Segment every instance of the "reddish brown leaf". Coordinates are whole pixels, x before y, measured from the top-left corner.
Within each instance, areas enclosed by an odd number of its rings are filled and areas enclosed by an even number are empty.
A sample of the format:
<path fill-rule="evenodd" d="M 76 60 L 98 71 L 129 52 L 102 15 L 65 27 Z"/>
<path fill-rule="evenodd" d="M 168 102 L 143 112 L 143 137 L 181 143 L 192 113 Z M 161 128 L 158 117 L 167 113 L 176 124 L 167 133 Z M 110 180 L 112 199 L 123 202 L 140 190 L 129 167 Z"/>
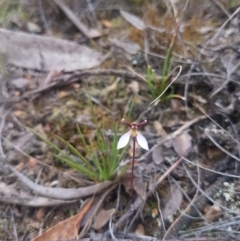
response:
<path fill-rule="evenodd" d="M 78 238 L 78 233 L 80 226 L 81 220 L 82 222 L 83 217 L 88 211 L 92 205 L 93 201 L 93 199 L 91 199 L 80 211 L 78 214 L 63 221 L 45 231 L 44 233 L 31 240 L 34 241 L 44 241 L 48 240 L 55 241 L 67 240 L 76 239 Z"/>
<path fill-rule="evenodd" d="M 17 110 L 13 112 L 15 116 L 19 117 L 22 116 L 22 115 L 24 112 L 20 110 Z"/>
<path fill-rule="evenodd" d="M 45 208 L 42 207 L 38 209 L 35 215 L 35 218 L 40 221 L 42 221 L 43 218 L 45 214 Z"/>
<path fill-rule="evenodd" d="M 111 28 L 112 27 L 112 23 L 108 20 L 107 19 L 103 19 L 100 21 L 103 26 L 107 28 Z"/>
<path fill-rule="evenodd" d="M 218 205 L 214 204 L 213 206 L 207 206 L 204 208 L 205 216 L 204 214 L 205 221 L 208 223 L 212 223 L 215 219 L 216 221 L 217 216 L 218 218 L 221 213 L 221 209 Z"/>

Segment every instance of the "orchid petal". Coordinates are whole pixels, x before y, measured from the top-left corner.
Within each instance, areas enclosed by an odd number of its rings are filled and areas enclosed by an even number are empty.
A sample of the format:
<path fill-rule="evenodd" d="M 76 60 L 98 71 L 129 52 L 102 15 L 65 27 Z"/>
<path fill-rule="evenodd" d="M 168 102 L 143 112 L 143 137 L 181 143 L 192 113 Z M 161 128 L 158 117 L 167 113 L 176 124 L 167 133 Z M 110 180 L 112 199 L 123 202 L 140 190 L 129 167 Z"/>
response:
<path fill-rule="evenodd" d="M 117 149 L 120 149 L 124 147 L 128 144 L 131 134 L 131 130 L 129 131 L 123 135 L 121 137 L 118 142 L 117 147 Z"/>
<path fill-rule="evenodd" d="M 140 147 L 141 147 L 146 150 L 149 150 L 148 144 L 146 139 L 143 135 L 138 132 L 137 133 L 136 139 Z"/>

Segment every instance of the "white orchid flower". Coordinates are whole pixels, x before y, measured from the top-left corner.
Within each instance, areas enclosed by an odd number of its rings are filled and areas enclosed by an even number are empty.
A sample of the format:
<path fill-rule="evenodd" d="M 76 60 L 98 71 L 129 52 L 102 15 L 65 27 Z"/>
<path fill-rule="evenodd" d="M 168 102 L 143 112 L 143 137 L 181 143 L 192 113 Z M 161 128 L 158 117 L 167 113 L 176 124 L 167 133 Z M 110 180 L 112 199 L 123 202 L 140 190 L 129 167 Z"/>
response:
<path fill-rule="evenodd" d="M 121 136 L 119 140 L 117 145 L 117 149 L 120 149 L 126 146 L 128 143 L 131 136 L 134 140 L 135 141 L 136 139 L 139 146 L 146 150 L 149 150 L 148 144 L 146 139 L 138 130 L 138 128 L 146 124 L 147 122 L 147 120 L 144 121 L 138 124 L 137 123 L 133 123 L 131 124 L 127 122 L 123 119 L 122 118 L 122 123 L 128 126 L 130 129 L 128 132 Z"/>

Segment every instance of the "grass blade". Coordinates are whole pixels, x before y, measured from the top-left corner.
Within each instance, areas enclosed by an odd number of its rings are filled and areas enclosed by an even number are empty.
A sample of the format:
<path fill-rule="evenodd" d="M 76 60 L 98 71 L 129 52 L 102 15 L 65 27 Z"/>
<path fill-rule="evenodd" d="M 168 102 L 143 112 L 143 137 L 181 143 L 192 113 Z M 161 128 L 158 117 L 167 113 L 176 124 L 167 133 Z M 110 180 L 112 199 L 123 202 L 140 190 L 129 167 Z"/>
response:
<path fill-rule="evenodd" d="M 90 165 L 90 164 L 85 157 L 82 156 L 75 147 L 73 147 L 70 143 L 66 141 L 62 138 L 56 135 L 55 135 L 60 141 L 67 145 L 67 146 L 74 155 L 81 159 L 90 170 L 93 170 L 92 165 Z"/>
<path fill-rule="evenodd" d="M 53 153 L 52 155 L 61 161 L 68 164 L 71 168 L 73 168 L 78 171 L 88 176 L 88 177 L 95 178 L 96 178 L 96 173 L 79 164 L 73 160 L 67 157 L 62 157 Z"/>

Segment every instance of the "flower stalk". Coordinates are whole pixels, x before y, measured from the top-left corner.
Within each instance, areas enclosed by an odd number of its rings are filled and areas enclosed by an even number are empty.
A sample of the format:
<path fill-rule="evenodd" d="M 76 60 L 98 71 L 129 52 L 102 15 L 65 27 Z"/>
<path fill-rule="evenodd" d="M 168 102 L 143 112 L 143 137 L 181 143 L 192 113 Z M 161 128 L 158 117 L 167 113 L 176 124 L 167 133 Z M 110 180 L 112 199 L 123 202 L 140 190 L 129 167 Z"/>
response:
<path fill-rule="evenodd" d="M 131 129 L 126 133 L 121 136 L 119 140 L 117 145 L 117 149 L 120 149 L 126 146 L 128 143 L 131 137 L 132 137 L 133 143 L 133 154 L 132 158 L 131 177 L 131 184 L 130 189 L 131 187 L 131 192 L 133 192 L 133 187 L 134 169 L 135 154 L 136 146 L 136 142 L 138 143 L 140 147 L 146 150 L 149 150 L 148 144 L 146 138 L 137 130 L 141 127 L 147 124 L 147 120 L 142 121 L 144 122 L 138 123 L 132 123 L 132 124 L 122 119 L 122 121 L 120 121 Z"/>

